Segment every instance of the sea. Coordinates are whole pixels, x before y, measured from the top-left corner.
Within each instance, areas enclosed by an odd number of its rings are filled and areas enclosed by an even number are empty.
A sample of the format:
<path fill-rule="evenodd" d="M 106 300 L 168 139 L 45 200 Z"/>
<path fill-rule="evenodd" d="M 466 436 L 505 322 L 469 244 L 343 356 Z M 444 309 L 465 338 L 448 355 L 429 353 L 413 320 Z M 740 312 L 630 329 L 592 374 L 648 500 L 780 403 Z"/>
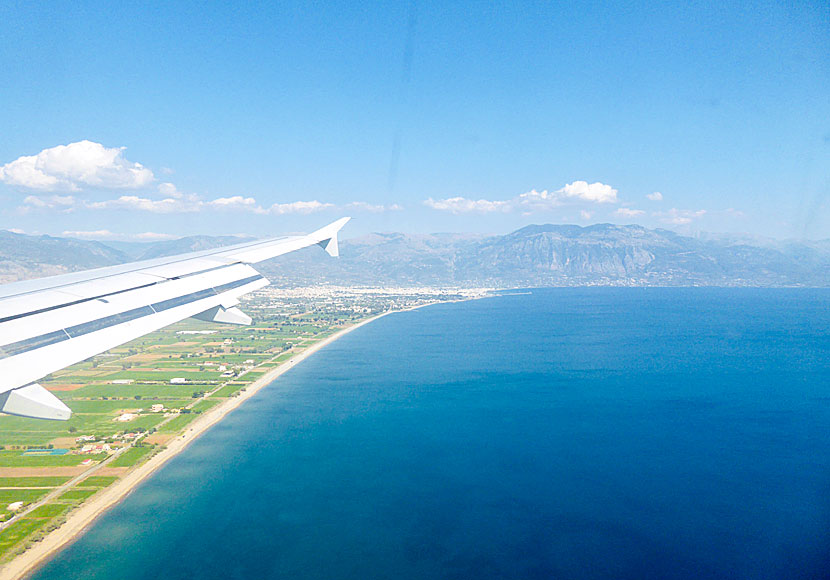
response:
<path fill-rule="evenodd" d="M 474 301 L 440 304 L 386 316 L 343 337 L 292 369 L 213 427 L 91 526 L 87 532 L 33 575 L 37 580 L 98 579 L 569 579 L 830 578 L 830 289 L 605 288 L 561 288 L 510 292 Z"/>

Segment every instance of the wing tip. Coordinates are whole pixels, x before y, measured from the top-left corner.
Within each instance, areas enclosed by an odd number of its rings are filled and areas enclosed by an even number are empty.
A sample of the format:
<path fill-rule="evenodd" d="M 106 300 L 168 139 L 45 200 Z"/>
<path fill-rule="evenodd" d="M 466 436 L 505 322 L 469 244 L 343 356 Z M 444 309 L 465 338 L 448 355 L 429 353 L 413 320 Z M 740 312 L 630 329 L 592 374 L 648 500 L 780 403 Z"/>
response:
<path fill-rule="evenodd" d="M 344 217 L 333 222 L 311 234 L 317 240 L 316 243 L 325 249 L 328 254 L 333 257 L 339 257 L 339 252 L 338 233 L 342 228 L 352 217 Z"/>

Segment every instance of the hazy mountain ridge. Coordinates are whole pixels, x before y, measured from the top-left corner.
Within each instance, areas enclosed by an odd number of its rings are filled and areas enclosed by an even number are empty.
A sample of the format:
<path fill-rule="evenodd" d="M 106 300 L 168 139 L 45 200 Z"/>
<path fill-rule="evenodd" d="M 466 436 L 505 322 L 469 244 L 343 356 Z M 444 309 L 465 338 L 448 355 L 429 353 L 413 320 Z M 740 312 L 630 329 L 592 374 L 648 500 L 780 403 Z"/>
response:
<path fill-rule="evenodd" d="M 198 251 L 242 243 L 254 240 L 254 238 L 247 237 L 227 236 L 213 236 L 199 235 L 152 243 L 142 252 L 135 257 L 140 260 L 169 256 L 178 254 Z"/>
<path fill-rule="evenodd" d="M 780 242 L 774 247 L 750 245 L 746 240 L 723 242 L 717 240 L 684 236 L 668 230 L 606 224 L 585 227 L 566 225 L 532 225 L 503 236 L 374 234 L 341 243 L 341 259 L 335 264 L 323 263 L 309 250 L 285 256 L 268 263 L 264 268 L 274 280 L 284 284 L 310 283 L 316 280 L 341 281 L 354 284 L 430 284 L 487 285 L 501 287 L 536 286 L 609 285 L 830 286 L 830 244 L 823 242 Z"/>
<path fill-rule="evenodd" d="M 830 240 L 810 241 L 782 241 L 718 235 L 684 236 L 671 231 L 631 225 L 598 224 L 586 227 L 571 225 L 531 225 L 506 235 L 374 233 L 341 242 L 341 259 L 329 260 L 314 247 L 266 261 L 260 268 L 275 284 L 292 285 L 323 283 L 369 285 L 444 285 L 512 287 L 527 286 L 618 285 L 807 286 L 830 286 Z M 128 253 L 101 243 L 43 236 L 27 236 L 0 231 L 0 275 L 6 281 L 181 253 L 243 242 L 247 239 L 229 236 L 195 236 L 169 241 L 130 245 Z"/>
<path fill-rule="evenodd" d="M 47 236 L 32 236 L 0 230 L 0 284 L 21 279 L 53 275 L 74 271 L 123 263 L 129 260 L 129 255 L 99 242 Z"/>

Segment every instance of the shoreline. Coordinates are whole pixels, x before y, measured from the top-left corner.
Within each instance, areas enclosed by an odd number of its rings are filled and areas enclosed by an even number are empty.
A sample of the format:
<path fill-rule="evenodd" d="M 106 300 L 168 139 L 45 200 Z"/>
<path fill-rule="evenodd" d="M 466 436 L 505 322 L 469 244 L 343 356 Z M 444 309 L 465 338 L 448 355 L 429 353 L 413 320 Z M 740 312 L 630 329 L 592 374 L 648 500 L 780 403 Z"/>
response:
<path fill-rule="evenodd" d="M 168 442 L 166 448 L 130 471 L 123 477 L 71 512 L 63 524 L 0 568 L 0 576 L 13 580 L 25 578 L 57 554 L 62 549 L 82 535 L 97 518 L 128 496 L 137 486 L 174 457 L 186 449 L 189 444 L 266 386 L 274 382 L 277 378 L 321 349 L 354 330 L 390 314 L 409 311 L 443 302 L 435 301 L 403 309 L 387 311 L 342 329 L 307 348 L 266 373 L 246 387 L 244 391 L 204 413 L 183 431 Z"/>

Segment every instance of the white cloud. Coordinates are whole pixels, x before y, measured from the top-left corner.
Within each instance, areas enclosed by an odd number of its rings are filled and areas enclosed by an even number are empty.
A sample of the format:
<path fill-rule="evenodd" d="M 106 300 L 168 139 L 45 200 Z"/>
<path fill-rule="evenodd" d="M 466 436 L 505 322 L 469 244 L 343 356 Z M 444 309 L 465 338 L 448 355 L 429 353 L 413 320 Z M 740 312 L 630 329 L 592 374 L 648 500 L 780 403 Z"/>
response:
<path fill-rule="evenodd" d="M 380 213 L 388 211 L 398 211 L 403 210 L 403 207 L 397 204 L 386 205 L 380 204 L 373 204 L 362 201 L 356 201 L 346 204 L 345 209 L 354 209 L 360 211 L 365 211 L 373 213 Z"/>
<path fill-rule="evenodd" d="M 540 191 L 534 190 L 521 194 L 512 200 L 513 205 L 520 206 L 527 211 L 529 209 L 543 210 L 560 206 L 567 203 L 581 202 L 594 203 L 616 203 L 618 191 L 609 185 L 597 182 L 589 185 L 586 181 L 575 181 L 555 191 Z"/>
<path fill-rule="evenodd" d="M 156 232 L 141 232 L 143 233 L 131 234 L 124 234 L 130 237 L 139 241 L 161 241 L 180 238 L 180 235 L 162 233 Z"/>
<path fill-rule="evenodd" d="M 584 210 L 580 210 L 580 216 L 582 220 L 590 220 L 593 216 L 593 212 L 591 212 Z"/>
<path fill-rule="evenodd" d="M 90 209 L 103 210 L 114 209 L 144 211 L 152 213 L 166 214 L 171 213 L 190 213 L 199 211 L 201 206 L 201 202 L 182 199 L 166 198 L 158 200 L 131 195 L 127 195 L 114 199 L 101 201 L 85 202 L 85 207 Z"/>
<path fill-rule="evenodd" d="M 86 187 L 101 188 L 139 188 L 150 184 L 154 179 L 153 172 L 138 163 L 128 161 L 123 154 L 124 148 L 108 148 L 99 143 L 86 140 L 41 150 L 37 155 L 23 156 L 0 167 L 0 182 L 29 189 L 48 191 L 80 191 Z"/>
<path fill-rule="evenodd" d="M 403 210 L 399 204 L 379 205 L 361 201 L 351 202 L 343 206 L 316 200 L 305 200 L 283 203 L 276 203 L 264 209 L 255 198 L 238 195 L 207 200 L 198 195 L 181 193 L 172 182 L 164 182 L 157 185 L 158 192 L 164 197 L 156 197 L 140 195 L 122 195 L 116 198 L 100 200 L 80 199 L 69 195 L 65 196 L 57 195 L 42 196 L 28 195 L 17 210 L 24 214 L 35 210 L 46 211 L 73 211 L 77 209 L 138 211 L 159 214 L 181 214 L 208 211 L 232 211 L 266 215 L 307 214 L 339 208 L 373 212 L 394 211 Z"/>
<path fill-rule="evenodd" d="M 615 215 L 622 217 L 629 218 L 640 216 L 645 214 L 645 211 L 641 210 L 634 209 L 622 207 L 615 210 Z"/>
<path fill-rule="evenodd" d="M 25 214 L 35 210 L 48 210 L 66 213 L 74 211 L 77 205 L 77 201 L 75 197 L 71 196 L 51 195 L 42 197 L 30 195 L 23 199 L 23 205 L 18 208 L 19 212 Z"/>
<path fill-rule="evenodd" d="M 249 211 L 254 213 L 263 214 L 268 212 L 256 203 L 256 199 L 252 197 L 232 196 L 233 197 L 219 198 L 211 201 L 205 202 L 205 206 L 215 209 L 242 211 Z"/>
<path fill-rule="evenodd" d="M 569 198 L 598 203 L 616 203 L 618 191 L 609 185 L 598 182 L 589 184 L 585 181 L 575 181 L 554 192 L 563 198 Z"/>
<path fill-rule="evenodd" d="M 110 200 L 85 202 L 85 207 L 97 210 L 134 210 L 162 214 L 193 213 L 202 211 L 207 209 L 216 210 L 248 211 L 254 213 L 268 213 L 263 208 L 259 206 L 254 198 L 249 197 L 235 196 L 205 201 L 194 195 L 185 196 L 180 194 L 179 197 L 173 198 L 153 199 L 129 195 Z"/>
<path fill-rule="evenodd" d="M 133 195 L 123 195 L 113 199 L 92 201 L 88 200 L 78 200 L 72 196 L 62 196 L 54 195 L 46 197 L 30 196 L 26 197 L 19 211 L 26 213 L 35 209 L 43 210 L 71 211 L 77 208 L 84 208 L 94 210 L 116 210 L 139 211 L 160 214 L 194 213 L 208 210 L 217 211 L 239 211 L 258 214 L 268 214 L 279 215 L 296 213 L 305 214 L 336 208 L 334 204 L 321 202 L 316 200 L 274 204 L 268 210 L 261 207 L 253 197 L 234 196 L 205 200 L 196 195 L 184 195 L 177 191 L 177 196 L 158 199 Z M 390 206 L 390 209 L 398 209 L 400 206 Z"/>
<path fill-rule="evenodd" d="M 62 232 L 62 236 L 84 239 L 112 239 L 117 234 L 105 229 L 100 230 L 85 231 L 73 230 L 66 230 Z"/>
<path fill-rule="evenodd" d="M 288 203 L 277 203 L 272 205 L 268 210 L 269 213 L 277 215 L 290 214 L 292 213 L 307 214 L 328 209 L 335 208 L 334 204 L 328 203 L 323 203 L 316 200 L 310 201 L 299 201 Z"/>
<path fill-rule="evenodd" d="M 25 231 L 19 228 L 10 228 L 6 231 L 17 234 L 25 234 Z"/>
<path fill-rule="evenodd" d="M 694 220 L 699 218 L 706 214 L 706 210 L 684 210 L 673 208 L 665 212 L 656 212 L 651 215 L 659 218 L 661 222 L 673 225 L 685 225 L 690 223 Z"/>
<path fill-rule="evenodd" d="M 177 188 L 173 183 L 168 182 L 164 182 L 159 184 L 158 189 L 159 193 L 166 196 L 170 197 L 179 198 L 184 196 Z"/>
<path fill-rule="evenodd" d="M 434 209 L 456 213 L 463 213 L 476 212 L 480 213 L 503 212 L 508 212 L 512 210 L 511 202 L 507 201 L 473 200 L 462 197 L 455 197 L 441 200 L 437 200 L 430 198 L 424 201 L 424 204 Z"/>
<path fill-rule="evenodd" d="M 96 240 L 135 241 L 162 241 L 181 237 L 171 234 L 160 233 L 154 232 L 145 232 L 133 234 L 127 234 L 115 233 L 106 229 L 100 230 L 85 231 L 73 230 L 67 230 L 62 232 L 63 236 L 81 239 Z"/>
<path fill-rule="evenodd" d="M 616 203 L 618 190 L 609 185 L 598 182 L 590 184 L 585 181 L 575 181 L 555 191 L 543 191 L 532 190 L 508 200 L 491 200 L 481 199 L 477 200 L 461 197 L 456 197 L 436 200 L 432 198 L 425 200 L 424 204 L 434 209 L 459 213 L 477 212 L 481 213 L 498 212 L 507 212 L 519 210 L 528 215 L 535 211 L 544 211 L 567 204 L 578 203 L 603 204 L 608 203 Z"/>
<path fill-rule="evenodd" d="M 663 196 L 661 192 L 657 191 L 654 192 L 645 196 L 650 200 L 655 201 L 661 201 L 663 200 Z"/>

